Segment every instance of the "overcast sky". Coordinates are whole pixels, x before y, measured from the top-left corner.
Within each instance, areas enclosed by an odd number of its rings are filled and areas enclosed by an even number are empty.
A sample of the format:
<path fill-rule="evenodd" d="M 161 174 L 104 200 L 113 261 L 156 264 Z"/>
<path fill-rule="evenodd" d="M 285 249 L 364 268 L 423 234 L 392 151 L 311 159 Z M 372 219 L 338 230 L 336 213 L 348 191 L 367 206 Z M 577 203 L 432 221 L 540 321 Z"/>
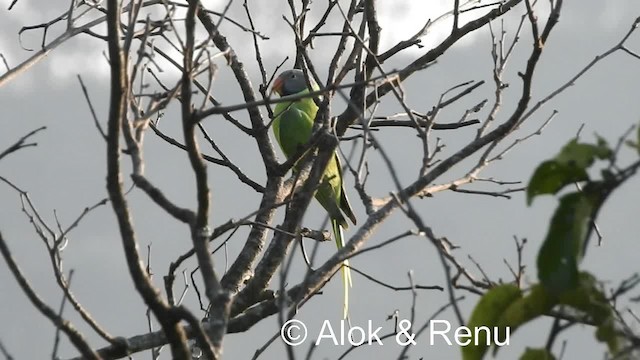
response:
<path fill-rule="evenodd" d="M 46 125 L 48 129 L 35 137 L 38 147 L 25 149 L 0 161 L 0 174 L 26 190 L 46 220 L 55 225 L 54 209 L 63 224 L 70 224 L 84 209 L 105 197 L 105 145 L 93 123 L 76 78 L 79 73 L 86 82 L 102 124 L 106 122 L 108 99 L 107 65 L 104 58 L 105 44 L 83 35 L 60 47 L 26 74 L 0 89 L 0 151 L 34 128 Z M 560 111 L 541 136 L 532 137 L 482 173 L 484 177 L 526 182 L 537 164 L 553 155 L 584 125 L 582 140 L 594 141 L 594 132 L 613 142 L 640 118 L 640 61 L 620 52 L 595 67 L 570 89 L 547 105 L 504 146 L 538 128 L 554 110 Z M 479 273 L 467 256 L 471 254 L 493 280 L 512 278 L 502 259 L 515 260 L 513 235 L 530 240 L 524 252 L 528 284 L 536 281 L 535 258 L 557 200 L 553 197 L 539 198 L 528 208 L 521 192 L 507 199 L 446 192 L 412 203 L 435 233 L 462 247 L 455 254 L 473 273 Z M 79 300 L 111 334 L 128 337 L 146 332 L 145 307 L 128 275 L 115 220 L 109 205 L 92 212 L 71 235 L 69 245 L 64 252 L 65 268 L 74 270 L 72 289 Z M 597 55 L 617 44 L 640 13 L 638 0 L 566 1 L 561 19 L 545 49 L 533 84 L 534 103 L 567 81 Z M 467 107 L 493 97 L 489 29 L 483 28 L 450 50 L 436 64 L 403 84 L 409 106 L 426 113 L 446 89 L 469 80 L 488 82 L 481 89 L 441 115 L 441 122 L 456 122 Z M 604 236 L 604 247 L 591 244 L 582 266 L 613 286 L 639 269 L 638 264 L 640 224 L 637 220 L 640 183 L 636 177 L 611 197 L 597 220 Z M 0 265 L 0 340 L 16 359 L 50 358 L 55 328 L 29 304 L 2 260 Z M 62 296 L 53 279 L 45 249 L 22 212 L 17 193 L 0 182 L 0 230 L 32 284 L 46 302 L 56 309 Z M 418 285 L 446 285 L 436 250 L 425 238 L 411 237 L 353 260 L 352 265 L 381 280 L 399 286 L 408 286 L 407 271 L 412 270 Z M 188 229 L 170 219 L 137 190 L 128 195 L 141 249 L 152 243 L 151 265 L 156 283 L 160 286 L 169 263 L 189 248 Z M 185 155 L 148 133 L 145 145 L 147 176 L 181 207 L 195 205 L 193 178 Z M 355 274 L 350 306 L 353 325 L 366 326 L 368 319 L 388 332 L 394 327 L 385 318 L 398 308 L 402 319 L 409 316 L 411 293 L 387 290 Z M 0 51 L 13 67 L 33 54 L 20 48 L 18 32 L 22 26 L 44 22 L 67 10 L 67 1 L 40 2 L 21 0 L 10 13 L 7 0 L 0 11 Z M 383 32 L 383 48 L 412 35 L 429 18 L 436 18 L 451 6 L 452 1 L 380 0 L 379 16 Z M 253 211 L 260 197 L 227 170 L 209 165 L 213 202 L 211 222 L 215 226 Z M 295 49 L 282 14 L 287 12 L 270 2 L 250 1 L 258 28 L 271 39 L 261 43 L 269 71 L 286 57 L 295 57 Z M 263 183 L 265 176 L 255 143 L 217 117 L 204 122 L 219 145 L 251 178 Z M 404 186 L 415 180 L 421 159 L 420 145 L 413 131 L 400 129 L 379 132 L 379 139 L 392 158 Z M 341 279 L 337 278 L 300 310 L 299 318 L 307 323 L 311 338 L 317 335 L 324 319 L 340 324 Z M 225 353 L 229 359 L 245 359 L 279 330 L 275 316 L 259 323 L 247 333 L 225 337 Z M 592 327 L 576 327 L 556 341 L 556 355 L 563 340 L 568 340 L 564 359 L 601 359 L 605 348 L 595 342 Z M 527 25 L 505 76 L 509 85 L 500 122 L 505 120 L 522 85 L 516 73 L 523 70 L 532 43 Z M 526 346 L 543 347 L 551 321 L 541 319 L 512 335 L 512 344 L 497 354 L 502 359 L 516 358 Z M 249 35 L 222 23 L 232 45 L 244 60 L 256 88 L 260 80 Z M 383 197 L 395 190 L 378 154 L 372 153 L 369 160 L 374 171 L 367 187 L 373 196 Z M 223 61 L 213 92 L 225 104 L 241 103 L 240 93 Z M 416 308 L 420 325 L 449 300 L 445 292 L 420 291 Z M 409 358 L 459 358 L 459 348 L 441 343 L 434 347 L 420 337 Z M 412 50 L 385 65 L 387 70 L 403 66 L 443 38 L 446 20 L 423 40 L 426 48 Z M 368 241 L 370 247 L 412 227 L 399 211 Z M 442 156 L 451 154 L 475 136 L 475 127 L 437 135 L 447 144 Z M 350 354 L 352 359 L 395 358 L 401 348 L 386 342 L 384 347 L 363 347 Z M 330 54 L 321 40 L 310 53 L 323 76 Z M 346 349 L 324 342 L 315 352 L 315 359 L 334 359 Z M 305 218 L 305 226 L 316 228 L 323 222 L 323 213 L 315 203 Z M 228 253 L 232 259 L 241 247 L 248 231 L 242 228 L 229 242 Z M 306 267 L 299 253 L 294 257 L 291 285 L 300 279 Z M 163 124 L 166 133 L 181 139 L 177 118 L 166 117 Z M 521 5 L 504 20 L 509 37 L 524 9 Z M 23 47 L 38 49 L 41 34 L 28 33 L 23 36 Z M 279 359 L 284 345 L 277 340 L 261 358 Z M 351 185 L 348 190 L 359 219 L 365 220 L 364 209 Z M 478 297 L 459 291 L 466 298 L 461 304 L 466 319 Z M 390 115 L 399 109 L 389 98 L 380 107 L 380 115 Z M 229 14 L 245 23 L 241 1 L 235 1 Z M 69 307 L 64 315 L 83 331 L 91 334 Z M 467 170 L 465 162 L 437 182 L 450 180 Z M 318 257 L 324 260 L 336 250 L 331 244 L 322 244 Z M 187 305 L 197 310 L 196 295 L 190 288 L 185 300 Z M 640 52 L 640 33 L 629 39 L 628 46 Z M 227 1 L 208 1 L 207 7 L 221 10 Z M 65 341 L 61 357 L 75 355 Z M 215 258 L 219 271 L 224 271 L 224 255 Z M 447 311 L 436 318 L 454 321 L 453 313 Z M 105 344 L 90 334 L 91 345 L 98 347 Z M 302 356 L 308 349 L 309 341 L 295 351 Z M 620 160 L 622 165 L 634 155 L 628 150 Z M 480 183 L 472 188 L 487 190 L 496 189 Z M 315 0 L 314 10 L 324 7 L 324 1 Z M 247 115 L 240 112 L 235 114 L 247 124 Z M 190 261 L 185 267 L 189 272 L 196 266 Z M 61 32 L 54 27 L 50 38 Z"/>

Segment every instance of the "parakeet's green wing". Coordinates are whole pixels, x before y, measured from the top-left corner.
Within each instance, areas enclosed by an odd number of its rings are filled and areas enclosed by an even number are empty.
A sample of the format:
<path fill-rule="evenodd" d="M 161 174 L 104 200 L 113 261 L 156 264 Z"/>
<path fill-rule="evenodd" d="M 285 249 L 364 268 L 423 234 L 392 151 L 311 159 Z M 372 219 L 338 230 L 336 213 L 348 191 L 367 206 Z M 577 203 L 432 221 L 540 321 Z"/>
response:
<path fill-rule="evenodd" d="M 340 208 L 340 200 L 343 189 L 341 170 L 337 156 L 335 153 L 328 163 L 315 196 L 320 203 L 327 211 L 332 219 L 337 221 L 339 225 L 344 228 L 348 228 L 348 224 Z"/>
<path fill-rule="evenodd" d="M 339 206 L 342 211 L 351 221 L 354 225 L 358 224 L 354 213 L 349 201 L 346 193 L 344 189 L 344 185 L 342 173 L 342 165 L 339 156 L 336 154 L 335 156 L 339 173 L 339 176 L 341 180 L 340 197 Z M 347 226 L 344 227 L 347 228 Z"/>

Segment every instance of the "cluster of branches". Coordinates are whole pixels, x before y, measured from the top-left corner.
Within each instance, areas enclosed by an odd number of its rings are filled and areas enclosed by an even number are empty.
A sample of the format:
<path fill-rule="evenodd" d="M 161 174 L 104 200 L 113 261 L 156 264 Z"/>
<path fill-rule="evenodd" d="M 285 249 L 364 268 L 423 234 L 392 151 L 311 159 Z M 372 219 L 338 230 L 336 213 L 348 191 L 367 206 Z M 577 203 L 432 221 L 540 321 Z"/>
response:
<path fill-rule="evenodd" d="M 518 183 L 480 177 L 481 171 L 504 157 L 512 148 L 541 132 L 557 113 L 553 111 L 535 132 L 514 140 L 500 148 L 523 123 L 602 59 L 622 50 L 635 56 L 624 44 L 635 27 L 617 44 L 552 93 L 533 104 L 531 93 L 535 69 L 562 10 L 563 0 L 551 1 L 547 16 L 541 18 L 530 0 L 509 0 L 486 4 L 476 1 L 454 1 L 451 11 L 439 18 L 427 21 L 418 33 L 382 52 L 376 0 L 328 1 L 316 24 L 309 22 L 310 0 L 288 1 L 290 12 L 285 18 L 296 41 L 295 66 L 321 87 L 309 94 L 272 99 L 268 93 L 269 85 L 279 67 L 270 71 L 264 64 L 260 46 L 266 38 L 255 26 L 247 0 L 244 4 L 248 26 L 228 15 L 233 0 L 220 13 L 204 7 L 198 0 L 176 1 L 165 0 L 89 2 L 73 0 L 66 12 L 47 23 L 23 28 L 22 32 L 40 29 L 44 33 L 41 47 L 33 56 L 0 76 L 0 87 L 19 76 L 65 41 L 81 33 L 107 43 L 110 72 L 110 100 L 107 126 L 103 129 L 84 84 L 80 81 L 96 125 L 107 147 L 107 198 L 88 208 L 69 226 L 48 226 L 25 191 L 5 178 L 0 178 L 20 193 L 24 210 L 49 252 L 54 272 L 65 298 L 99 336 L 111 344 L 97 351 L 67 319 L 42 301 L 21 272 L 4 239 L 0 235 L 0 249 L 10 269 L 31 301 L 79 351 L 83 359 L 120 358 L 132 353 L 168 345 L 173 359 L 191 359 L 195 347 L 207 358 L 220 359 L 224 334 L 245 331 L 263 319 L 278 313 L 281 325 L 325 286 L 345 260 L 411 236 L 427 237 L 437 251 L 445 274 L 446 288 L 415 285 L 405 288 L 388 285 L 354 268 L 356 272 L 383 286 L 399 290 L 434 289 L 448 291 L 449 304 L 461 325 L 466 323 L 458 304 L 457 289 L 480 295 L 497 284 L 478 266 L 481 276 L 474 275 L 455 254 L 456 246 L 432 230 L 413 207 L 416 200 L 446 190 L 509 198 Z M 161 327 L 161 331 L 125 338 L 109 335 L 76 299 L 70 289 L 71 276 L 62 272 L 62 255 L 67 235 L 93 208 L 109 203 L 115 213 L 130 275 L 140 295 Z M 356 189 L 367 215 L 343 248 L 313 270 L 311 266 L 301 282 L 285 289 L 294 241 L 306 236 L 319 242 L 327 239 L 324 231 L 303 229 L 301 223 L 333 151 L 341 151 L 340 142 L 358 139 L 360 148 L 348 157 L 346 170 L 353 175 Z M 415 111 L 406 103 L 402 82 L 431 65 L 460 40 L 485 26 L 492 30 L 493 99 L 484 99 L 462 112 L 458 123 L 439 122 L 441 110 L 476 92 L 486 82 L 473 80 L 446 90 L 429 111 Z M 124 183 L 123 158 L 132 163 L 132 183 L 166 213 L 189 228 L 192 248 L 172 261 L 164 280 L 164 294 L 154 286 L 141 254 Z M 193 209 L 178 206 L 145 174 L 144 139 L 149 131 L 187 154 L 195 179 L 197 206 Z M 298 99 L 304 96 L 314 97 L 319 109 L 310 143 L 295 156 L 280 163 L 269 134 L 273 114 L 271 104 Z M 231 219 L 214 228 L 211 224 L 210 209 L 217 204 L 211 202 L 207 163 L 217 170 L 231 171 L 241 182 L 262 196 L 255 210 L 239 220 Z M 210 117 L 221 117 L 255 142 L 266 177 L 265 183 L 253 179 L 226 155 L 207 132 L 205 124 Z M 423 150 L 419 176 L 407 186 L 401 184 L 393 164 L 376 132 L 384 127 L 408 127 L 415 130 Z M 185 260 L 195 257 L 204 288 L 205 313 L 201 316 L 181 304 L 184 296 L 174 296 L 176 273 Z M 528 28 L 528 58 L 517 85 L 519 96 L 513 112 L 499 116 L 507 87 L 502 76 L 522 33 Z M 446 19 L 451 19 L 450 33 L 444 39 L 400 69 L 385 69 L 385 62 L 420 44 L 422 36 Z M 243 225 L 251 228 L 240 252 L 224 274 L 216 273 L 210 243 L 219 240 L 218 250 Z M 387 198 L 375 198 L 366 189 L 370 171 L 367 159 L 370 151 L 377 151 L 385 161 L 386 167 L 394 182 Z M 237 105 L 222 105 L 216 98 L 216 59 L 223 57 L 244 97 Z M 364 244 L 395 211 L 401 211 L 416 228 L 364 249 Z M 255 59 L 241 59 L 219 26 L 225 21 L 252 35 Z M 444 144 L 432 134 L 439 130 L 452 130 L 477 125 L 476 137 L 448 155 L 443 153 Z M 308 51 L 316 37 L 333 35 L 337 43 L 326 71 L 319 71 Z M 164 110 L 173 102 L 179 102 L 183 140 L 177 140 L 163 132 L 158 122 Z M 480 151 L 480 157 L 470 165 L 464 176 L 442 183 L 435 183 L 450 169 Z M 522 12 L 517 31 L 508 39 L 503 23 L 496 32 L 496 20 L 513 11 Z M 379 115 L 378 107 L 384 96 L 393 98 L 404 110 L 398 114 Z M 525 267 L 521 262 L 524 243 L 516 240 L 518 265 L 511 272 L 520 287 Z M 161 59 L 181 75 L 172 81 L 160 78 L 156 70 Z M 250 61 L 259 69 L 261 82 L 257 88 L 251 82 L 244 61 Z M 478 191 L 464 187 L 478 180 L 500 188 L 493 191 Z M 66 30 L 53 40 L 46 38 L 48 28 L 66 22 Z M 31 144 L 25 144 L 34 131 L 0 154 L 0 158 Z M 336 98 L 348 104 L 338 115 L 329 113 Z M 293 164 L 302 159 L 301 169 L 293 178 L 287 175 Z M 274 217 L 279 208 L 285 208 L 284 220 L 278 224 Z M 339 19 L 340 31 L 328 28 L 331 19 Z M 100 24 L 107 24 L 106 35 L 96 32 Z M 280 276 L 279 292 L 269 287 Z M 203 154 L 205 145 L 215 152 L 214 156 Z M 483 119 L 470 118 L 488 108 Z M 235 115 L 245 113 L 248 123 Z M 460 21 L 462 14 L 471 20 Z"/>

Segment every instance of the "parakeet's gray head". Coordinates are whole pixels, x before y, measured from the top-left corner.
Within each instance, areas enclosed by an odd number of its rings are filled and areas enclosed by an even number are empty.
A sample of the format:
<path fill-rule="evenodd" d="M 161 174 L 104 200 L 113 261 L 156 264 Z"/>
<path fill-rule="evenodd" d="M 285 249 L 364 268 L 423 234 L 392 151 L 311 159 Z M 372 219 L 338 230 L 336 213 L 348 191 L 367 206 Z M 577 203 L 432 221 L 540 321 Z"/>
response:
<path fill-rule="evenodd" d="M 299 69 L 292 69 L 283 72 L 275 79 L 272 87 L 272 91 L 277 93 L 281 96 L 284 96 L 296 94 L 308 88 L 304 75 L 303 71 Z M 312 83 L 313 85 L 313 81 L 311 78 Z"/>

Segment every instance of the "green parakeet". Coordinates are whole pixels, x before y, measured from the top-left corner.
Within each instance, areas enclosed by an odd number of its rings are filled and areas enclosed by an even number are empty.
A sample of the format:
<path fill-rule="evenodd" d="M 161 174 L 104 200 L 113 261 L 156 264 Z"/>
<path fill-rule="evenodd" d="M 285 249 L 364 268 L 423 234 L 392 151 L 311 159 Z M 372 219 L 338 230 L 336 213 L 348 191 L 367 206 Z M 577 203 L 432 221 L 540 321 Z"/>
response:
<path fill-rule="evenodd" d="M 310 97 L 291 102 L 277 103 L 274 112 L 273 131 L 277 141 L 287 158 L 294 155 L 298 149 L 306 144 L 311 138 L 313 125 L 318 108 L 312 97 Z M 355 225 L 356 219 L 344 189 L 342 174 L 342 167 L 338 156 L 336 152 L 329 161 L 323 175 L 315 197 L 328 213 L 330 218 L 338 250 L 344 246 L 343 230 L 349 227 L 344 215 Z M 282 72 L 275 80 L 271 90 L 282 96 L 301 94 L 309 92 L 303 72 L 297 69 Z M 348 294 L 352 283 L 348 260 L 341 269 L 344 292 L 343 317 L 346 318 L 348 314 Z M 317 84 L 312 87 L 317 90 Z"/>

